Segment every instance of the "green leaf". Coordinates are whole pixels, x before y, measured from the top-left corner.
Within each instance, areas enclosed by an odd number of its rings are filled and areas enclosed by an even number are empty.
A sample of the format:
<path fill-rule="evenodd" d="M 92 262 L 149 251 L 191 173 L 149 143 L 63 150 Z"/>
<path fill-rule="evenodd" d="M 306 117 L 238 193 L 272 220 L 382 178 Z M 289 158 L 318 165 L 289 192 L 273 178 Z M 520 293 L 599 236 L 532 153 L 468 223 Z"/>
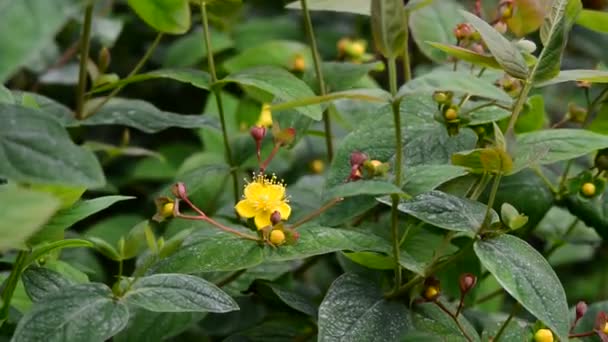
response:
<path fill-rule="evenodd" d="M 172 34 L 183 34 L 189 30 L 191 23 L 189 4 L 189 0 L 128 0 L 128 4 L 137 14 L 147 24 L 156 30 L 160 32 Z"/>
<path fill-rule="evenodd" d="M 59 201 L 51 195 L 18 188 L 8 187 L 0 187 L 0 218 L 0 251 L 4 251 L 8 249 L 21 249 L 25 247 L 26 240 L 43 226 L 46 221 L 53 215 L 60 205 Z"/>
<path fill-rule="evenodd" d="M 337 92 L 351 89 L 358 82 L 372 71 L 384 68 L 383 62 L 363 63 L 359 64 L 355 63 L 339 62 L 322 62 L 322 70 L 326 86 L 328 92 Z M 312 86 L 316 93 L 318 93 L 318 84 L 315 71 L 310 69 L 304 73 L 303 79 Z"/>
<path fill-rule="evenodd" d="M 395 262 L 392 256 L 387 256 L 374 252 L 344 252 L 343 255 L 347 258 L 356 263 L 371 269 L 386 270 L 391 270 L 395 268 Z"/>
<path fill-rule="evenodd" d="M 150 276 L 139 278 L 126 293 L 123 298 L 127 303 L 138 306 L 150 311 L 157 312 L 226 312 L 238 310 L 238 306 L 232 298 L 213 284 L 201 278 L 189 275 L 181 274 L 156 274 Z"/>
<path fill-rule="evenodd" d="M 389 341 L 399 341 L 401 336 L 408 328 L 409 312 L 406 306 L 396 301 L 389 301 L 385 299 L 382 290 L 370 281 L 355 274 L 346 273 L 334 281 L 319 308 L 318 326 L 319 324 L 318 341 L 370 341 L 374 340 Z"/>
<path fill-rule="evenodd" d="M 583 9 L 580 13 L 576 19 L 576 24 L 580 25 L 588 29 L 593 30 L 597 32 L 604 33 L 608 33 L 608 12 L 594 10 L 588 9 Z"/>
<path fill-rule="evenodd" d="M 548 9 L 551 0 L 514 0 L 513 5 L 514 10 L 511 17 L 506 22 L 509 29 L 515 36 L 522 37 L 537 30 L 542 25 L 546 10 Z"/>
<path fill-rule="evenodd" d="M 452 164 L 462 166 L 468 168 L 470 172 L 482 174 L 485 173 L 502 173 L 507 174 L 511 172 L 513 168 L 513 162 L 509 154 L 497 147 L 487 147 L 485 148 L 477 149 L 456 153 L 452 155 Z"/>
<path fill-rule="evenodd" d="M 3 0 L 1 4 L 0 19 L 0 45 L 3 51 L 0 63 L 0 84 L 4 83 L 19 68 L 38 56 L 42 50 L 52 42 L 54 37 L 68 19 L 79 11 L 81 1 L 71 0 L 44 1 L 32 0 Z M 31 20 L 23 20 L 27 17 Z"/>
<path fill-rule="evenodd" d="M 309 87 L 302 81 L 290 73 L 280 68 L 274 67 L 257 67 L 246 69 L 230 75 L 219 81 L 225 83 L 232 82 L 244 86 L 250 86 L 262 90 L 275 96 L 276 99 L 285 102 L 308 97 L 314 97 L 315 95 Z M 295 109 L 300 113 L 318 121 L 322 119 L 322 108 L 317 104 L 298 107 Z"/>
<path fill-rule="evenodd" d="M 129 321 L 126 327 L 119 333 L 113 337 L 113 341 L 118 342 L 147 341 L 145 342 L 161 342 L 179 334 L 191 327 L 203 317 L 204 313 L 192 312 L 173 312 L 169 313 L 159 312 L 153 312 L 137 307 L 129 307 Z"/>
<path fill-rule="evenodd" d="M 114 204 L 121 201 L 133 199 L 135 197 L 127 196 L 106 196 L 78 202 L 70 208 L 61 210 L 45 225 L 43 229 L 32 237 L 29 242 L 33 244 L 36 244 L 46 240 L 52 240 L 53 238 L 57 238 L 57 234 L 62 232 L 69 227 L 85 218 L 105 209 Z"/>
<path fill-rule="evenodd" d="M 431 93 L 438 90 L 445 91 L 452 91 L 458 93 L 468 93 L 473 95 L 506 103 L 512 103 L 511 97 L 501 89 L 489 82 L 474 76 L 467 72 L 457 72 L 438 70 L 419 77 L 407 83 L 399 89 L 397 96 L 399 98 L 416 94 L 420 94 Z"/>
<path fill-rule="evenodd" d="M 608 147 L 608 136 L 581 129 L 555 129 L 551 130 L 544 130 L 522 134 L 517 137 L 516 154 L 516 159 L 519 155 L 532 154 L 539 150 L 548 150 L 537 161 L 540 165 L 554 163 L 559 161 L 572 159 L 589 154 L 597 150 Z"/>
<path fill-rule="evenodd" d="M 33 266 L 28 268 L 23 272 L 22 277 L 23 282 L 27 294 L 34 302 L 38 302 L 42 300 L 46 297 L 54 293 L 58 293 L 75 284 L 74 282 L 64 276 L 60 273 L 47 268 L 41 267 Z"/>
<path fill-rule="evenodd" d="M 33 109 L 19 106 L 0 103 L 0 120 L 4 123 L 0 127 L 0 176 L 16 181 L 21 182 L 73 185 L 80 185 L 90 187 L 98 187 L 104 185 L 105 181 L 102 169 L 94 154 L 81 148 L 72 142 L 66 130 L 55 120 L 46 113 Z"/>
<path fill-rule="evenodd" d="M 203 36 L 203 30 L 197 29 L 181 37 L 172 42 L 167 48 L 163 61 L 163 67 L 173 68 L 190 67 L 195 65 L 203 60 L 207 58 L 207 51 Z M 233 47 L 234 43 L 231 38 L 227 33 L 210 28 L 210 38 L 213 54 L 217 54 Z"/>
<path fill-rule="evenodd" d="M 572 81 L 585 81 L 593 83 L 608 83 L 608 71 L 597 70 L 573 69 L 571 70 L 564 70 L 560 71 L 556 77 L 546 81 L 534 85 L 537 87 L 542 87 L 555 84 Z"/>
<path fill-rule="evenodd" d="M 127 78 L 122 79 L 116 82 L 94 88 L 90 93 L 93 94 L 110 90 L 118 87 L 122 87 L 131 84 L 156 79 L 169 79 L 183 83 L 189 84 L 200 89 L 210 90 L 211 84 L 211 77 L 207 72 L 195 69 L 179 68 L 168 68 L 166 69 L 160 69 L 145 73 L 138 74 Z"/>
<path fill-rule="evenodd" d="M 198 235 L 186 241 L 176 253 L 165 259 L 160 261 L 150 269 L 148 273 L 177 272 L 182 273 L 194 273 L 218 271 L 232 271 L 252 267 L 266 261 L 289 261 L 344 250 L 358 251 L 371 250 L 383 252 L 390 250 L 390 246 L 388 242 L 378 237 L 350 230 L 336 229 L 317 226 L 311 224 L 297 228 L 301 236 L 295 245 L 285 245 L 275 249 L 268 246 L 261 246 L 257 242 L 240 238 L 232 234 L 210 230 L 201 231 Z M 223 258 L 217 258 L 220 254 Z"/>
<path fill-rule="evenodd" d="M 123 303 L 115 301 L 111 290 L 105 285 L 98 283 L 90 283 L 71 286 L 61 291 L 50 294 L 33 306 L 32 310 L 25 315 L 19 322 L 15 331 L 12 341 L 18 342 L 23 341 L 55 341 L 78 342 L 101 341 L 106 340 L 124 328 L 128 320 L 128 309 Z"/>
<path fill-rule="evenodd" d="M 466 175 L 467 173 L 466 169 L 459 166 L 446 164 L 447 165 L 420 165 L 406 168 L 403 185 L 404 192 L 411 196 L 415 196 L 432 190 L 444 183 L 455 178 Z"/>
<path fill-rule="evenodd" d="M 36 184 L 30 185 L 30 189 L 35 191 L 48 193 L 52 195 L 61 201 L 61 209 L 65 209 L 70 207 L 77 201 L 81 198 L 82 194 L 86 191 L 86 187 L 78 186 L 64 186 L 58 185 Z"/>
<path fill-rule="evenodd" d="M 282 301 L 290 307 L 296 310 L 306 314 L 313 317 L 317 317 L 317 309 L 316 305 L 312 301 L 312 300 L 301 294 L 293 290 L 289 289 L 284 286 L 275 283 L 263 282 L 262 284 L 270 288 L 273 293 Z"/>
<path fill-rule="evenodd" d="M 348 3 L 341 0 L 307 0 L 308 9 L 312 11 L 326 11 L 350 13 L 364 15 L 370 15 L 370 6 L 371 0 L 350 0 Z M 301 1 L 295 1 L 288 4 L 285 8 L 292 9 L 301 9 Z"/>
<path fill-rule="evenodd" d="M 515 128 L 516 133 L 522 133 L 536 131 L 541 130 L 547 121 L 545 110 L 544 99 L 541 95 L 533 95 L 528 98 L 527 103 L 523 111 L 519 117 L 516 123 Z"/>
<path fill-rule="evenodd" d="M 5 85 L 0 84 L 0 103 L 3 103 L 14 104 L 14 101 L 15 102 L 12 94 L 10 90 L 4 86 Z"/>
<path fill-rule="evenodd" d="M 569 321 L 569 312 L 565 293 L 559 279 L 547 261 L 535 249 L 519 238 L 509 235 L 502 235 L 498 237 L 486 240 L 480 240 L 475 243 L 474 249 L 484 267 L 494 276 L 505 290 L 531 313 L 545 324 L 564 341 L 568 339 Z"/>
<path fill-rule="evenodd" d="M 341 198 L 362 195 L 372 195 L 397 194 L 403 192 L 399 188 L 392 183 L 386 181 L 372 180 L 361 180 L 359 181 L 345 183 L 332 188 L 332 189 L 324 194 L 324 198 Z"/>
<path fill-rule="evenodd" d="M 473 201 L 466 198 L 461 198 L 435 190 L 416 196 L 411 200 L 398 204 L 398 210 L 413 216 L 427 223 L 444 229 L 458 231 L 473 233 L 478 232 L 483 223 L 487 208 L 487 206 L 479 202 Z M 490 223 L 497 222 L 499 219 L 497 214 L 492 208 L 490 211 Z M 386 205 L 388 201 L 383 201 Z"/>
<path fill-rule="evenodd" d="M 471 50 L 458 46 L 446 44 L 435 42 L 425 42 L 429 45 L 446 53 L 447 55 L 452 56 L 475 65 L 487 68 L 498 69 L 502 70 L 501 66 L 494 57 L 477 53 Z"/>
<path fill-rule="evenodd" d="M 87 239 L 94 244 L 96 250 L 103 255 L 108 258 L 115 261 L 119 261 L 123 260 L 123 257 L 115 247 L 103 239 L 93 236 L 91 236 Z"/>
<path fill-rule="evenodd" d="M 539 56 L 537 64 L 534 67 L 530 75 L 530 79 L 535 83 L 543 82 L 553 78 L 559 74 L 563 50 L 567 41 L 568 33 L 576 17 L 582 8 L 580 0 L 554 0 L 550 12 L 546 17 L 540 31 L 540 34 L 544 47 Z"/>
<path fill-rule="evenodd" d="M 270 66 L 281 67 L 287 69 L 292 69 L 294 60 L 298 56 L 302 57 L 307 68 L 312 67 L 313 63 L 312 55 L 309 47 L 305 44 L 301 42 L 288 40 L 271 40 L 258 44 L 254 44 L 235 56 L 230 58 L 223 63 L 223 67 L 230 73 L 234 73 L 249 68 L 255 67 Z"/>
<path fill-rule="evenodd" d="M 481 35 L 484 42 L 498 63 L 503 67 L 506 72 L 514 77 L 522 79 L 527 79 L 528 75 L 528 67 L 519 49 L 502 35 L 486 22 L 475 15 L 468 12 L 463 11 L 461 12 L 466 20 L 474 26 Z"/>
<path fill-rule="evenodd" d="M 576 333 L 580 333 L 592 331 L 595 329 L 595 324 L 597 315 L 601 312 L 608 312 L 608 301 L 600 301 L 589 305 L 587 310 L 584 316 L 578 322 L 573 332 Z M 599 341 L 599 337 L 598 339 L 594 341 Z"/>
<path fill-rule="evenodd" d="M 423 54 L 436 63 L 443 63 L 447 61 L 448 55 L 444 52 L 436 49 L 425 43 L 430 41 L 443 44 L 456 45 L 456 39 L 452 31 L 456 26 L 465 20 L 459 11 L 463 8 L 458 2 L 451 0 L 441 0 L 439 1 L 434 1 L 429 5 L 417 11 L 413 14 L 409 18 L 412 37 Z"/>
<path fill-rule="evenodd" d="M 505 118 L 510 117 L 511 113 L 510 111 L 493 105 L 489 105 L 475 110 L 468 115 L 468 125 L 472 126 L 490 123 L 495 121 L 499 121 Z M 463 106 L 461 110 L 463 112 L 474 109 L 475 106 L 479 106 L 481 102 L 472 101 L 468 101 L 468 105 Z"/>
<path fill-rule="evenodd" d="M 403 54 L 405 48 L 406 36 L 406 18 L 402 0 L 371 0 L 371 20 L 372 34 L 376 47 L 386 58 L 391 59 Z"/>
<path fill-rule="evenodd" d="M 449 316 L 436 305 L 429 303 L 416 306 L 412 316 L 413 325 L 415 330 L 428 333 L 433 336 L 440 337 L 440 341 L 467 341 L 460 329 L 450 316 Z M 465 315 L 460 315 L 458 318 L 460 324 L 471 338 L 475 341 L 480 341 L 479 336 L 471 323 L 466 319 Z M 455 310 L 450 308 L 453 313 Z"/>

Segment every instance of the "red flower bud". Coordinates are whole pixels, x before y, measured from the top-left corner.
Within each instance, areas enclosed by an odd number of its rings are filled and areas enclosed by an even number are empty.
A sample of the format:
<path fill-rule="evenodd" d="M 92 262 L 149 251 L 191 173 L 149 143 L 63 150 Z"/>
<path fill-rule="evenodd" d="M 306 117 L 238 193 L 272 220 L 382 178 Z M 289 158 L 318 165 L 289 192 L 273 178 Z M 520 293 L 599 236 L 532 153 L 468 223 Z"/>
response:
<path fill-rule="evenodd" d="M 595 320 L 594 329 L 594 330 L 603 332 L 604 329 L 608 320 L 608 316 L 604 311 L 600 311 L 597 315 Z"/>
<path fill-rule="evenodd" d="M 475 287 L 477 281 L 477 277 L 474 275 L 470 273 L 465 273 L 460 276 L 459 283 L 460 287 L 460 291 L 464 294 L 468 292 L 474 287 Z"/>
<path fill-rule="evenodd" d="M 350 160 L 350 165 L 353 167 L 360 167 L 364 162 L 368 160 L 368 156 L 364 153 L 362 152 L 356 151 L 351 153 Z"/>
<path fill-rule="evenodd" d="M 270 218 L 271 223 L 274 225 L 278 224 L 282 220 L 281 215 L 278 211 L 274 211 L 271 215 Z"/>
<path fill-rule="evenodd" d="M 586 303 L 583 301 L 579 301 L 576 306 L 576 321 L 577 321 L 584 316 L 587 311 L 588 308 Z"/>
<path fill-rule="evenodd" d="M 256 142 L 262 140 L 266 134 L 266 128 L 262 126 L 255 126 L 251 128 L 250 133 L 253 138 Z"/>
<path fill-rule="evenodd" d="M 183 199 L 188 197 L 185 184 L 183 182 L 179 182 L 172 186 L 172 193 L 177 197 Z"/>

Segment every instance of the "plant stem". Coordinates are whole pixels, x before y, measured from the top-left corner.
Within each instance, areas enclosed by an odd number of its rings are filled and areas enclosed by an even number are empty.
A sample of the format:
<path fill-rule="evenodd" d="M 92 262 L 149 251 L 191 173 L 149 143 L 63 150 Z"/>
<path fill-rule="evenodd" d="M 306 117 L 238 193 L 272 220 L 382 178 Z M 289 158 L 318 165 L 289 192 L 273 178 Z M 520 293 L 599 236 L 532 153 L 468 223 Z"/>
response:
<path fill-rule="evenodd" d="M 18 282 L 24 267 L 28 255 L 28 251 L 20 251 L 17 255 L 16 260 L 14 264 L 8 279 L 6 281 L 6 285 L 2 291 L 0 297 L 2 300 L 2 306 L 0 309 L 0 328 L 7 319 L 8 319 L 11 301 Z"/>
<path fill-rule="evenodd" d="M 204 40 L 206 45 L 208 66 L 213 84 L 213 91 L 218 109 L 222 132 L 224 146 L 225 148 L 225 157 L 227 162 L 232 169 L 234 167 L 233 158 L 226 125 L 225 116 L 220 90 L 219 88 L 215 87 L 218 80 L 216 72 L 209 27 L 206 5 L 206 1 L 201 1 L 200 5 L 201 11 L 201 18 L 204 34 Z M 233 169 L 231 173 L 232 179 L 234 200 L 235 204 L 239 201 L 239 189 L 237 172 Z"/>
<path fill-rule="evenodd" d="M 410 11 L 406 11 L 404 18 L 405 40 L 405 46 L 403 58 L 403 66 L 404 78 L 405 82 L 409 82 L 412 78 L 411 71 L 411 66 L 409 50 L 409 21 Z"/>
<path fill-rule="evenodd" d="M 491 177 L 490 178 L 489 174 L 484 172 L 481 177 L 481 178 L 473 190 L 472 195 L 471 193 L 470 199 L 474 200 L 476 201 L 483 192 L 487 186 L 488 183 Z"/>
<path fill-rule="evenodd" d="M 394 194 L 390 196 L 392 200 L 391 217 L 391 237 L 393 244 L 393 254 L 395 266 L 395 283 L 393 293 L 396 293 L 400 288 L 402 280 L 402 275 L 400 263 L 400 245 L 398 219 L 399 215 L 398 210 L 398 206 L 400 199 L 398 195 Z M 393 99 L 392 108 L 393 110 L 393 117 L 395 129 L 395 154 L 396 154 L 394 170 L 395 170 L 395 177 L 394 182 L 397 187 L 401 188 L 402 172 L 402 160 L 403 156 L 402 145 L 401 116 L 400 118 L 400 102 Z M 396 59 L 393 57 L 388 60 L 389 87 L 392 97 L 394 98 L 397 92 Z"/>
<path fill-rule="evenodd" d="M 496 290 L 491 292 L 488 294 L 483 296 L 475 301 L 475 305 L 481 304 L 498 296 L 502 294 L 503 294 L 504 289 L 500 288 Z"/>
<path fill-rule="evenodd" d="M 83 119 L 83 115 L 84 101 L 87 82 L 87 64 L 89 55 L 90 43 L 90 37 L 93 11 L 94 7 L 94 3 L 92 1 L 85 7 L 85 12 L 82 32 L 80 46 L 79 80 L 76 97 L 76 109 L 75 113 L 76 119 Z"/>
<path fill-rule="evenodd" d="M 530 80 L 526 80 L 517 100 L 513 108 L 511 117 L 509 121 L 507 130 L 505 135 L 513 137 L 514 135 L 514 128 L 518 118 L 526 102 L 528 94 L 532 87 L 532 83 Z"/>
<path fill-rule="evenodd" d="M 320 215 L 327 210 L 343 200 L 343 198 L 334 198 L 334 199 L 328 202 L 321 207 L 298 221 L 288 228 L 292 229 L 296 229 L 296 228 Z"/>
<path fill-rule="evenodd" d="M 235 280 L 248 270 L 246 269 L 242 269 L 232 273 L 225 278 L 215 283 L 215 285 L 221 288 L 221 287 L 225 286 Z"/>
<path fill-rule="evenodd" d="M 508 317 L 503 323 L 493 340 L 495 342 L 497 342 L 506 329 L 506 328 L 515 315 L 520 309 L 521 307 L 519 303 L 515 303 Z"/>
<path fill-rule="evenodd" d="M 458 319 L 456 315 L 453 314 L 445 307 L 446 306 L 437 300 L 433 302 L 443 311 L 448 315 L 450 316 L 464 336 L 468 341 L 473 341 L 473 340 L 468 334 Z"/>
<path fill-rule="evenodd" d="M 327 94 L 327 91 L 322 70 L 321 60 L 317 45 L 312 22 L 307 5 L 307 0 L 300 0 L 304 22 L 307 34 L 312 51 L 313 60 L 320 93 L 322 96 Z M 333 150 L 332 136 L 331 119 L 328 110 L 323 111 L 323 117 L 325 136 L 328 160 L 331 162 L 334 153 Z"/>
<path fill-rule="evenodd" d="M 487 207 L 483 223 L 481 229 L 487 227 L 490 223 L 492 209 L 496 196 L 499 187 L 500 181 L 502 177 L 502 173 L 497 173 L 499 174 L 495 175 L 494 180 L 487 205 Z"/>
<path fill-rule="evenodd" d="M 573 221 L 569 226 L 565 232 L 562 238 L 562 241 L 557 242 L 548 250 L 544 254 L 545 258 L 547 259 L 561 247 L 566 243 L 565 241 L 570 235 L 572 233 L 579 222 L 579 218 L 577 218 L 573 220 Z"/>
<path fill-rule="evenodd" d="M 154 51 L 158 45 L 163 35 L 162 33 L 158 33 L 155 39 L 142 57 L 131 71 L 126 77 L 127 78 L 131 77 L 138 73 L 141 68 L 143 67 Z M 123 89 L 124 85 L 116 88 L 109 94 L 96 106 L 91 110 L 87 112 L 85 118 L 93 115 Z"/>

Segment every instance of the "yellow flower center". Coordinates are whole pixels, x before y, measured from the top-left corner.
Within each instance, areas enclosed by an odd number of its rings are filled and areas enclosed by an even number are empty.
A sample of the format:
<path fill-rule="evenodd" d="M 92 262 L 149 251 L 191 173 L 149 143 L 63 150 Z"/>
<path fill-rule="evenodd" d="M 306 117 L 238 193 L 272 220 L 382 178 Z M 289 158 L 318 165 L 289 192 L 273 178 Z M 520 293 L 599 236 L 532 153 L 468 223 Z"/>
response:
<path fill-rule="evenodd" d="M 275 211 L 279 212 L 280 216 L 282 220 L 287 220 L 290 215 L 291 211 L 285 192 L 286 192 L 285 186 L 282 182 L 277 180 L 276 176 L 268 177 L 263 174 L 258 174 L 245 186 L 243 198 L 235 207 L 239 215 L 244 218 L 254 218 L 254 223 L 259 230 L 272 225 L 270 217 Z"/>

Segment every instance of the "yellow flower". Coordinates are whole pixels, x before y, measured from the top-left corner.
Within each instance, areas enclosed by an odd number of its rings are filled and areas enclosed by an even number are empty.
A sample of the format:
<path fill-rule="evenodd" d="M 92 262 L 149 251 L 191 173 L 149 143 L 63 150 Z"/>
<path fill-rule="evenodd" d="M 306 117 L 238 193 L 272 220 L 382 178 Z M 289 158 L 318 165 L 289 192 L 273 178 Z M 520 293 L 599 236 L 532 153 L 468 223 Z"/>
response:
<path fill-rule="evenodd" d="M 266 104 L 264 104 L 257 122 L 256 121 L 256 126 L 270 127 L 273 123 L 271 110 L 270 109 L 270 105 Z"/>
<path fill-rule="evenodd" d="M 239 201 L 235 207 L 238 214 L 244 218 L 254 218 L 255 226 L 260 230 L 271 225 L 271 216 L 275 211 L 279 212 L 282 220 L 287 220 L 291 213 L 291 208 L 286 197 L 284 184 L 278 181 L 274 174 L 270 179 L 263 174 L 259 174 L 252 179 L 254 180 L 245 186 L 243 200 Z"/>

